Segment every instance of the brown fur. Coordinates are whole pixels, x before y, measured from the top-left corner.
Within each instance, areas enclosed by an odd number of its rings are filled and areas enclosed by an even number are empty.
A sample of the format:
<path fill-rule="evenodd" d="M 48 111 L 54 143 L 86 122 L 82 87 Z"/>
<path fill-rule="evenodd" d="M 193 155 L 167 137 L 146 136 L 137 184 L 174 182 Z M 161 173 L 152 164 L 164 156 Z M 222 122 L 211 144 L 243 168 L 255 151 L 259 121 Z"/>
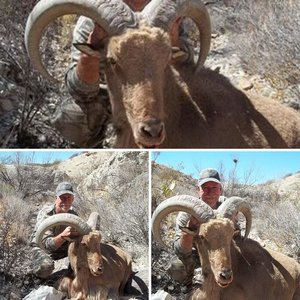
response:
<path fill-rule="evenodd" d="M 109 89 L 114 121 L 118 134 L 116 147 L 124 148 L 137 147 L 184 148 L 295 148 L 300 147 L 300 117 L 299 113 L 272 100 L 254 95 L 247 95 L 235 88 L 228 79 L 214 71 L 202 68 L 197 71 L 191 65 L 187 66 L 181 65 L 174 67 L 170 65 L 171 51 L 169 36 L 160 29 L 141 26 L 141 29 L 128 30 L 125 34 L 111 38 L 108 44 L 107 51 L 108 62 L 105 69 Z M 151 137 L 140 130 L 142 124 L 148 124 L 150 120 L 156 120 L 164 124 L 161 133 Z"/>
<path fill-rule="evenodd" d="M 60 290 L 64 291 L 68 290 L 68 294 L 72 299 L 83 300 L 106 300 L 109 296 L 116 300 L 123 294 L 125 285 L 129 278 L 132 271 L 131 266 L 131 257 L 118 247 L 101 243 L 101 236 L 99 231 L 94 230 L 87 235 L 85 235 L 77 241 L 70 244 L 68 252 L 70 263 L 74 273 L 73 278 L 64 278 L 60 285 Z M 100 274 L 96 274 L 95 272 L 100 272 Z M 99 267 L 103 272 L 99 271 Z"/>
<path fill-rule="evenodd" d="M 189 300 L 253 300 L 262 299 L 275 300 L 279 299 L 284 300 L 300 300 L 300 265 L 293 259 L 277 252 L 267 250 L 262 247 L 256 242 L 250 239 L 243 240 L 241 237 L 233 238 L 234 231 L 232 222 L 227 219 L 220 218 L 211 220 L 207 223 L 202 224 L 200 228 L 199 237 L 195 240 L 201 261 L 202 268 L 205 279 L 202 287 L 192 292 L 188 297 Z M 222 287 L 216 283 L 224 280 L 220 277 L 220 273 L 231 269 L 233 276 L 226 287 Z"/>

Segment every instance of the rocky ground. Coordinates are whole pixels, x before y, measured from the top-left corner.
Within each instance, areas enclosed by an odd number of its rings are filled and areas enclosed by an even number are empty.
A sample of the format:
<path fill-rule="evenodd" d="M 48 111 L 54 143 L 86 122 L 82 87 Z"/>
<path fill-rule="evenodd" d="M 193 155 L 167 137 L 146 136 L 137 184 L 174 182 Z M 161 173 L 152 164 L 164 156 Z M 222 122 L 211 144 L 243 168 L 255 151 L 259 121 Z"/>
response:
<path fill-rule="evenodd" d="M 0 300 L 9 299 L 15 299 L 13 300 L 21 299 L 27 295 L 31 291 L 37 288 L 43 284 L 47 284 L 46 282 L 38 278 L 31 274 L 30 267 L 31 256 L 29 250 L 28 245 L 26 248 L 22 249 L 23 255 L 17 254 L 20 266 L 23 266 L 19 270 L 15 269 L 9 276 L 7 273 L 0 272 Z"/>
<path fill-rule="evenodd" d="M 175 254 L 170 252 L 158 250 L 157 248 L 153 247 L 152 248 L 152 288 L 151 293 L 154 294 L 159 290 L 163 290 L 165 291 L 174 297 L 179 300 L 184 300 L 187 295 L 187 290 L 185 286 L 179 283 L 172 279 L 172 278 L 168 273 L 168 269 L 170 265 L 170 262 L 175 255 Z"/>

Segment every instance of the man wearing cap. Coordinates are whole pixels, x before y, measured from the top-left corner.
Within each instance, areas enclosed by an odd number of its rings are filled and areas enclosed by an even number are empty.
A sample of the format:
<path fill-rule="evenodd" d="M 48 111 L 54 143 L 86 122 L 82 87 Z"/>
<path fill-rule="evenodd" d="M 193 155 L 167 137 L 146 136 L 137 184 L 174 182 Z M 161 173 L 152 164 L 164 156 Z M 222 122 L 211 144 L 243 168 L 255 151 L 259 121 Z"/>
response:
<path fill-rule="evenodd" d="M 74 192 L 71 183 L 67 182 L 61 182 L 57 187 L 55 201 L 54 205 L 45 205 L 40 211 L 37 216 L 37 221 L 35 226 L 31 243 L 32 249 L 32 266 L 33 272 L 37 277 L 46 278 L 50 276 L 54 268 L 54 261 L 68 256 L 68 244 L 67 239 L 77 236 L 79 234 L 69 226 L 67 227 L 63 225 L 56 226 L 46 231 L 42 241 L 46 252 L 40 248 L 38 246 L 36 242 L 36 233 L 38 228 L 43 221 L 50 216 L 61 213 L 69 213 L 77 215 L 76 211 L 72 207 L 74 199 Z"/>
<path fill-rule="evenodd" d="M 198 221 L 190 215 L 184 212 L 180 212 L 177 217 L 176 222 L 176 237 L 174 243 L 174 249 L 176 254 L 179 259 L 176 259 L 171 262 L 171 266 L 169 272 L 173 278 L 189 287 L 191 286 L 195 268 L 199 263 L 199 258 L 196 251 L 193 251 L 193 237 L 190 235 L 180 230 L 180 227 L 189 227 L 192 229 L 197 229 L 199 225 Z M 216 209 L 227 199 L 223 196 L 221 196 L 222 190 L 222 186 L 219 174 L 215 169 L 208 168 L 201 171 L 199 176 L 197 190 L 199 197 L 213 209 Z M 176 276 L 172 276 L 172 274 L 176 274 Z"/>

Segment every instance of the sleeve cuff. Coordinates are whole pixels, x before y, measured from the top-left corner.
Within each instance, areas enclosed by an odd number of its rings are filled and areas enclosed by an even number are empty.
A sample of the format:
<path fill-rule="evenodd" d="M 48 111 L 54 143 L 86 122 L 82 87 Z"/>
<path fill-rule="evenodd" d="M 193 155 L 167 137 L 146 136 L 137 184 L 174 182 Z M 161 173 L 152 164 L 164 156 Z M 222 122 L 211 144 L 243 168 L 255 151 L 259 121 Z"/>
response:
<path fill-rule="evenodd" d="M 45 243 L 45 246 L 46 250 L 51 251 L 53 251 L 57 249 L 56 245 L 54 241 L 54 238 L 48 238 Z"/>
<path fill-rule="evenodd" d="M 67 74 L 67 83 L 72 90 L 75 90 L 82 94 L 87 94 L 94 93 L 92 94 L 98 93 L 99 89 L 100 80 L 95 83 L 91 84 L 84 83 L 78 76 L 76 70 L 75 65 L 73 65 L 69 70 Z"/>
<path fill-rule="evenodd" d="M 173 242 L 175 243 L 173 244 L 174 250 L 175 252 L 178 257 L 186 258 L 190 256 L 192 254 L 192 250 L 188 250 L 182 247 L 180 242 L 180 238 Z"/>

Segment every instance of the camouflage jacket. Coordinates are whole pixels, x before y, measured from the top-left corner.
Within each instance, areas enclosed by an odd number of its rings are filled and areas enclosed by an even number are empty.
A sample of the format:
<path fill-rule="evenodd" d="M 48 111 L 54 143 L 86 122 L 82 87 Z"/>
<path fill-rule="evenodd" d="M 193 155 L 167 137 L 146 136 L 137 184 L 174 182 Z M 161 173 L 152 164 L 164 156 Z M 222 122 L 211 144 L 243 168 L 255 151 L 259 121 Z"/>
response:
<path fill-rule="evenodd" d="M 67 226 L 61 225 L 52 228 L 46 231 L 42 240 L 42 242 L 47 252 L 50 253 L 56 251 L 58 249 L 55 244 L 53 238 L 62 232 L 66 227 Z M 37 230 L 42 222 L 50 216 L 57 214 L 55 212 L 54 205 L 45 205 L 39 212 L 37 216 L 37 219 L 32 236 L 31 242 L 31 246 L 36 247 L 37 247 L 36 234 Z M 64 249 L 68 247 L 68 243 L 64 243 L 60 248 L 59 250 L 62 251 L 66 251 L 66 249 Z M 71 207 L 71 209 L 67 212 L 76 215 L 78 215 L 76 211 Z"/>

